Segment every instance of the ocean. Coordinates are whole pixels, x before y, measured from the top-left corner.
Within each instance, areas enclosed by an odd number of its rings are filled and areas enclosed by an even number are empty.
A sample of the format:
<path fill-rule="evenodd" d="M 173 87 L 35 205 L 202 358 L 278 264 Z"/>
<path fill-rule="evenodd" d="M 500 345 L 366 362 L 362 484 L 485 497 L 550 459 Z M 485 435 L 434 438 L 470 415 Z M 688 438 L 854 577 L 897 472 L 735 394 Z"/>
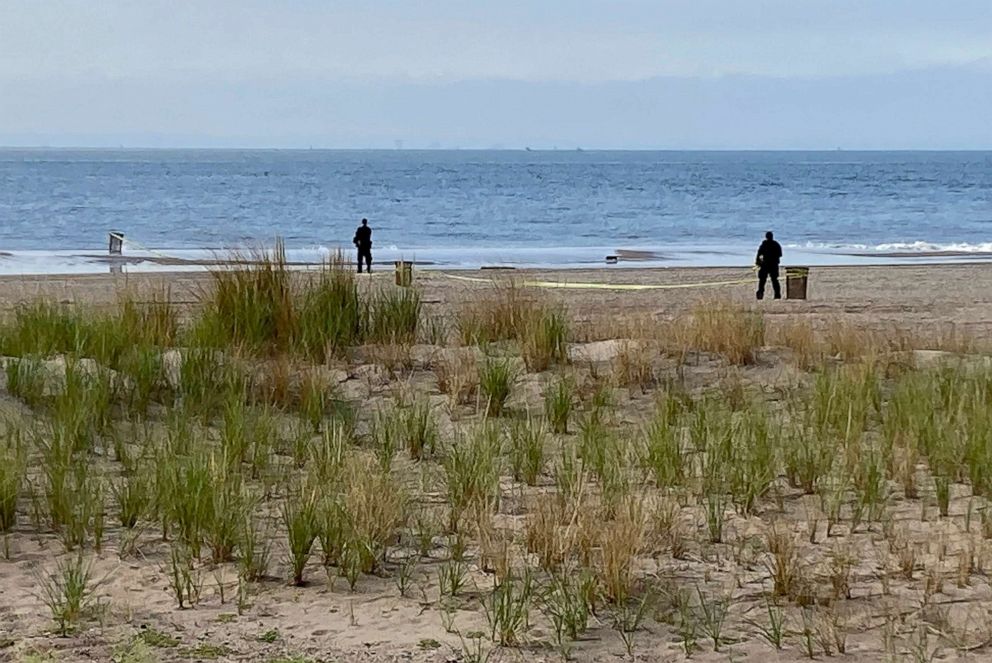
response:
<path fill-rule="evenodd" d="M 466 268 L 493 265 L 580 267 L 604 265 L 606 256 L 621 253 L 623 266 L 748 266 L 765 231 L 772 229 L 785 248 L 785 263 L 819 265 L 992 259 L 992 152 L 734 152 L 163 150 L 0 149 L 0 274 L 107 272 L 107 232 L 120 230 L 126 237 L 124 270 L 177 269 L 163 259 L 194 260 L 226 255 L 231 251 L 270 246 L 281 236 L 293 261 L 316 262 L 340 248 L 350 252 L 354 229 L 364 216 L 371 222 L 376 261 L 413 260 L 438 268 Z"/>

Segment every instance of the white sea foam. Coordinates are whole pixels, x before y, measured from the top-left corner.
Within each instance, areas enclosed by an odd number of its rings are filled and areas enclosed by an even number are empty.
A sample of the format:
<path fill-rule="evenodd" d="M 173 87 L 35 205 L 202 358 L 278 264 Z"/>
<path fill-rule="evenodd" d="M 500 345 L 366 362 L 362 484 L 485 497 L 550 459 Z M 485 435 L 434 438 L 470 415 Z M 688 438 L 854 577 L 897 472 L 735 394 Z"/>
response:
<path fill-rule="evenodd" d="M 977 254 L 992 253 L 992 242 L 969 243 L 965 242 L 941 243 L 919 240 L 908 242 L 890 242 L 873 245 L 852 243 L 809 242 L 798 244 L 786 244 L 784 248 L 814 251 L 877 253 L 881 254 L 890 253 L 950 253 Z"/>

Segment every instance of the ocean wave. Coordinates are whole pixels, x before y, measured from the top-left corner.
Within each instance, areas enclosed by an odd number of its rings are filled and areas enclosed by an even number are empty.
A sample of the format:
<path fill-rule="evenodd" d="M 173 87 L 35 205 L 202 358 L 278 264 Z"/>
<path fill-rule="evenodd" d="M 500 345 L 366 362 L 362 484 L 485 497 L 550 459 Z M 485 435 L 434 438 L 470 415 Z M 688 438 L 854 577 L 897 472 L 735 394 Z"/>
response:
<path fill-rule="evenodd" d="M 949 243 L 938 243 L 919 240 L 910 242 L 891 242 L 875 244 L 813 242 L 786 244 L 785 248 L 815 251 L 846 252 L 852 251 L 870 253 L 918 253 L 922 254 L 933 253 L 973 253 L 977 254 L 992 253 L 992 242 L 972 243 L 963 242 Z"/>
<path fill-rule="evenodd" d="M 987 253 L 992 252 L 992 242 L 985 242 L 976 244 L 966 243 L 957 243 L 941 244 L 921 241 L 906 243 L 891 243 L 878 245 L 875 250 L 882 252 L 943 252 L 966 253 Z"/>

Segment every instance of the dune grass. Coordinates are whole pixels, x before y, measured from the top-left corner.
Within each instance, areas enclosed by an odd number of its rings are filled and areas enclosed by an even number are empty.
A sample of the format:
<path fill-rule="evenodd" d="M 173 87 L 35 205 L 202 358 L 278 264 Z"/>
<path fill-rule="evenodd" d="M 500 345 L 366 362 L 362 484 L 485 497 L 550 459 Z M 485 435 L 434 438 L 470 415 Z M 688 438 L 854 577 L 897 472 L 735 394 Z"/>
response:
<path fill-rule="evenodd" d="M 519 375 L 515 366 L 506 358 L 488 357 L 479 368 L 479 386 L 481 394 L 486 400 L 486 411 L 490 416 L 499 417 L 503 412 Z"/>
<path fill-rule="evenodd" d="M 546 448 L 548 444 L 548 432 L 542 422 L 528 418 L 512 423 L 509 429 L 509 446 L 510 466 L 514 479 L 522 481 L 531 486 L 535 486 L 544 470 L 546 460 Z"/>
<path fill-rule="evenodd" d="M 53 540 L 74 555 L 100 550 L 158 564 L 181 607 L 219 602 L 204 580 L 212 569 L 235 569 L 246 611 L 254 584 L 279 576 L 301 587 L 320 578 L 320 588 L 294 592 L 386 591 L 381 576 L 392 576 L 402 597 L 426 585 L 419 600 L 442 616 L 473 610 L 496 646 L 514 649 L 533 637 L 563 653 L 586 646 L 583 633 L 612 624 L 625 649 L 634 647 L 641 619 L 669 619 L 687 652 L 753 636 L 705 565 L 711 560 L 751 574 L 754 594 L 781 611 L 840 604 L 896 579 L 924 595 L 926 578 L 952 577 L 893 524 L 893 513 L 907 501 L 919 506 L 919 530 L 947 525 L 981 538 L 992 496 L 992 371 L 981 361 L 963 360 L 923 371 L 885 356 L 886 351 L 915 346 L 904 337 L 855 353 L 855 332 L 827 332 L 799 322 L 768 337 L 794 349 L 796 384 L 775 389 L 745 382 L 766 336 L 758 313 L 724 302 L 698 304 L 690 316 L 628 340 L 648 349 L 624 368 L 575 364 L 547 380 L 543 395 L 529 389 L 549 376 L 533 374 L 566 362 L 571 324 L 564 312 L 509 286 L 458 319 L 461 340 L 486 346 L 437 350 L 429 360 L 443 403 L 421 358 L 406 371 L 356 394 L 352 350 L 369 343 L 408 346 L 416 341 L 423 303 L 415 291 L 364 289 L 338 265 L 309 274 L 293 274 L 279 253 L 214 277 L 216 289 L 184 322 L 151 304 L 96 314 L 65 307 L 26 307 L 1 325 L 7 389 L 21 400 L 0 427 L 0 532 L 7 539 Z M 85 612 L 64 595 L 90 585 L 85 566 L 70 562 L 59 575 L 52 603 L 69 631 Z M 712 372 L 686 375 L 661 353 L 703 353 L 741 383 L 721 386 Z M 880 569 L 870 580 L 859 576 L 850 541 L 879 545 Z M 963 586 L 973 581 L 975 555 L 953 542 L 947 553 Z M 701 567 L 692 587 L 657 570 L 688 561 Z M 506 406 L 519 384 L 518 398 L 536 398 L 523 412 Z"/>
<path fill-rule="evenodd" d="M 168 290 L 153 293 L 150 301 L 138 302 L 131 293 L 123 292 L 114 306 L 108 310 L 91 310 L 80 306 L 56 304 L 42 301 L 23 305 L 16 309 L 12 318 L 5 319 L 0 327 L 0 354 L 8 356 L 35 356 L 45 358 L 66 354 L 92 358 L 111 367 L 117 368 L 122 357 L 135 345 L 169 346 L 174 342 L 179 328 L 178 317 Z"/>
<path fill-rule="evenodd" d="M 6 423 L 2 432 L 3 443 L 0 447 L 0 533 L 10 532 L 17 524 L 19 502 L 25 478 L 26 464 L 26 449 L 18 429 L 12 429 L 12 424 Z"/>
<path fill-rule="evenodd" d="M 576 386 L 573 378 L 567 374 L 558 377 L 551 383 L 545 387 L 544 396 L 544 408 L 545 416 L 551 426 L 553 432 L 557 434 L 567 434 L 571 417 L 576 404 Z"/>
<path fill-rule="evenodd" d="M 286 531 L 292 583 L 300 587 L 304 584 L 305 570 L 313 551 L 314 544 L 317 540 L 319 531 L 318 510 L 319 501 L 315 491 L 301 486 L 291 491 L 283 504 L 282 513 L 283 523 Z"/>
<path fill-rule="evenodd" d="M 569 331 L 566 313 L 559 309 L 545 308 L 537 311 L 521 322 L 518 330 L 521 354 L 527 368 L 533 372 L 544 371 L 554 364 L 565 364 L 568 359 L 568 344 Z"/>
<path fill-rule="evenodd" d="M 413 343 L 422 314 L 419 292 L 412 289 L 382 289 L 370 296 L 360 293 L 355 277 L 338 256 L 332 258 L 315 273 L 294 273 L 287 264 L 284 246 L 280 241 L 272 251 L 257 252 L 239 258 L 231 269 L 220 269 L 212 271 L 213 283 L 201 293 L 203 315 L 198 322 L 199 334 L 215 347 L 231 347 L 245 353 L 270 356 L 294 354 L 317 361 L 340 355 L 346 348 L 367 343 Z"/>
<path fill-rule="evenodd" d="M 502 445 L 498 429 L 488 424 L 483 424 L 471 430 L 461 432 L 460 438 L 445 450 L 443 466 L 450 510 L 449 526 L 452 531 L 457 531 L 464 515 L 474 508 L 479 508 L 485 511 L 495 508 L 499 500 L 498 484 L 500 472 L 500 453 Z"/>
<path fill-rule="evenodd" d="M 458 334 L 463 345 L 482 345 L 498 341 L 518 338 L 526 322 L 534 318 L 538 308 L 532 297 L 513 281 L 509 280 L 495 285 L 490 294 L 464 306 L 458 311 L 457 326 Z"/>
<path fill-rule="evenodd" d="M 44 575 L 39 578 L 39 585 L 43 599 L 50 611 L 59 633 L 63 636 L 68 635 L 79 623 L 91 606 L 92 583 L 91 562 L 79 554 L 60 561 L 51 575 Z"/>
<path fill-rule="evenodd" d="M 694 350 L 721 355 L 730 363 L 740 365 L 753 363 L 755 358 L 755 350 L 764 344 L 764 322 L 760 313 L 726 302 L 714 301 L 697 304 L 693 309 L 691 316 L 687 321 L 690 346 Z"/>

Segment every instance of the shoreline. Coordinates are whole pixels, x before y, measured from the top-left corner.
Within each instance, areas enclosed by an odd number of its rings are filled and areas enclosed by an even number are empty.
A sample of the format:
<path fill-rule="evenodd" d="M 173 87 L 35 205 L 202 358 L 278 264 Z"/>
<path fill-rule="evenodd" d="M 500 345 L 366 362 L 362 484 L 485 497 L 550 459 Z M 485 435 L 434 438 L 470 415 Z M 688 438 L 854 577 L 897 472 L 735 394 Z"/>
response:
<path fill-rule="evenodd" d="M 454 265 L 448 266 L 407 260 L 413 264 L 416 272 L 428 278 L 450 272 L 462 275 L 475 274 L 485 277 L 521 275 L 538 276 L 553 274 L 574 274 L 587 272 L 597 274 L 619 274 L 639 278 L 641 273 L 670 274 L 685 272 L 724 274 L 728 272 L 753 271 L 753 266 L 748 264 L 708 265 L 659 265 L 640 262 L 633 264 L 603 264 L 548 266 L 487 265 L 479 267 Z M 146 279 L 206 277 L 211 273 L 211 267 L 231 267 L 247 264 L 235 261 L 209 262 L 205 261 L 173 262 L 163 260 L 154 264 L 164 267 L 192 266 L 203 269 L 187 269 L 109 272 L 105 271 L 81 272 L 58 272 L 0 273 L 0 282 L 57 280 Z M 780 278 L 784 280 L 785 270 L 791 267 L 803 267 L 818 271 L 905 270 L 934 269 L 938 270 L 988 267 L 992 272 L 992 252 L 987 259 L 940 262 L 922 262 L 827 264 L 816 265 L 783 263 L 780 268 Z M 305 272 L 322 267 L 323 263 L 290 261 L 285 264 L 296 271 Z M 374 275 L 394 274 L 394 264 L 373 264 Z M 351 268 L 354 263 L 344 263 Z"/>
<path fill-rule="evenodd" d="M 530 270 L 544 271 L 604 269 L 624 272 L 641 269 L 747 269 L 753 262 L 752 248 L 742 246 L 710 247 L 635 247 L 618 249 L 605 246 L 592 247 L 557 247 L 542 249 L 536 247 L 400 249 L 382 246 L 373 257 L 379 267 L 391 270 L 395 261 L 411 262 L 421 271 Z M 29 250 L 0 252 L 0 276 L 51 275 L 55 276 L 110 273 L 138 274 L 205 271 L 251 264 L 253 254 L 249 252 L 191 249 L 154 250 L 143 248 L 112 256 L 99 249 L 54 251 Z M 786 247 L 786 262 L 794 266 L 821 268 L 973 264 L 992 263 L 992 253 L 977 245 L 971 250 L 946 249 L 873 251 L 852 249 L 834 251 Z M 286 265 L 293 269 L 314 269 L 339 256 L 349 265 L 353 256 L 347 249 L 320 246 L 286 250 Z"/>

